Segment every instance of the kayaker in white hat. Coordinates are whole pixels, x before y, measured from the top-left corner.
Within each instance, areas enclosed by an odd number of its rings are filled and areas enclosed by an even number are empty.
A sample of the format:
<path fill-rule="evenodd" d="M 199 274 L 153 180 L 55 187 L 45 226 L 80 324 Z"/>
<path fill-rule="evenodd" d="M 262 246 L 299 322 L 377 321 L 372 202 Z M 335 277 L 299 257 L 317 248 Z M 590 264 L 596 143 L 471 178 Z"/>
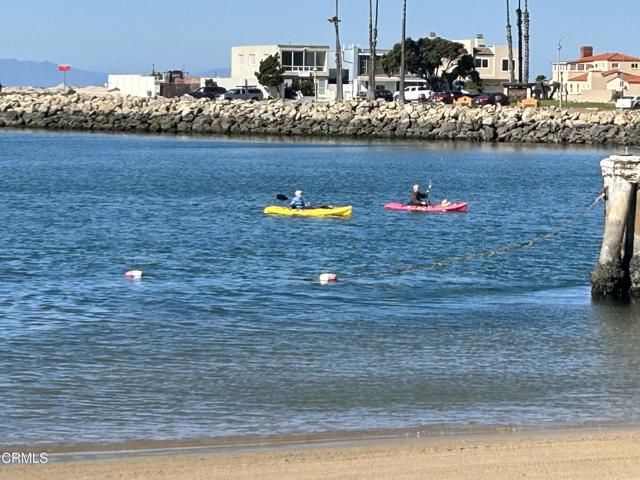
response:
<path fill-rule="evenodd" d="M 306 203 L 302 196 L 303 192 L 300 190 L 295 190 L 295 195 L 290 204 L 290 208 L 295 209 L 303 209 L 308 206 L 307 205 L 307 201 Z"/>
<path fill-rule="evenodd" d="M 410 196 L 409 205 L 421 205 L 423 206 L 428 205 L 428 195 L 420 191 L 418 184 L 414 184 L 412 190 L 412 192 Z"/>

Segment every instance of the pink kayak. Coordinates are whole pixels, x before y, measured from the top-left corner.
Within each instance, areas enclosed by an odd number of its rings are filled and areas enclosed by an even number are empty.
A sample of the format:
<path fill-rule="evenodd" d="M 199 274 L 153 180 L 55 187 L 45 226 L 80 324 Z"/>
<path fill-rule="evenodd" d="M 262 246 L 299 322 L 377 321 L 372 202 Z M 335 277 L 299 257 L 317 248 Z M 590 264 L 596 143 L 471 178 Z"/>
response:
<path fill-rule="evenodd" d="M 396 203 L 388 203 L 384 205 L 384 209 L 395 210 L 412 211 L 440 213 L 445 212 L 460 212 L 465 213 L 468 209 L 468 202 L 459 202 L 457 203 L 451 203 L 447 205 L 443 205 L 437 204 L 425 206 Z"/>

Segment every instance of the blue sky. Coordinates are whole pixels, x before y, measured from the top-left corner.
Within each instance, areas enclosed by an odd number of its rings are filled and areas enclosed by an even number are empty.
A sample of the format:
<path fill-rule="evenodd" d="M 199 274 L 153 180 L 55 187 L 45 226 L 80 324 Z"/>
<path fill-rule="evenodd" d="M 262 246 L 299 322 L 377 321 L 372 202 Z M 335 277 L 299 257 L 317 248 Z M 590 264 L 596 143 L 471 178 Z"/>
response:
<path fill-rule="evenodd" d="M 232 0 L 192 0 L 185 2 L 162 0 L 111 0 L 107 2 L 68 0 L 61 2 L 39 0 L 7 1 L 0 8 L 0 58 L 16 58 L 24 60 L 47 60 L 92 70 L 115 73 L 146 73 L 154 63 L 158 69 L 185 68 L 191 72 L 229 66 L 230 46 L 242 44 L 277 43 L 308 43 L 334 45 L 334 31 L 327 19 L 335 10 L 335 0 Z M 564 35 L 563 59 L 577 58 L 579 45 L 594 45 L 595 52 L 614 51 L 640 55 L 640 44 L 636 33 L 640 16 L 640 0 L 624 0 L 611 3 L 593 0 L 529 0 L 532 19 L 531 75 L 550 72 L 550 62 L 555 61 L 557 40 Z M 449 4 L 427 0 L 408 0 L 408 35 L 415 37 L 424 36 L 433 31 L 446 39 L 467 38 L 483 33 L 487 43 L 505 43 L 504 0 L 458 0 Z M 367 42 L 368 0 L 341 0 L 342 43 L 356 43 L 365 46 Z M 380 0 L 379 48 L 391 47 L 400 38 L 401 0 Z"/>

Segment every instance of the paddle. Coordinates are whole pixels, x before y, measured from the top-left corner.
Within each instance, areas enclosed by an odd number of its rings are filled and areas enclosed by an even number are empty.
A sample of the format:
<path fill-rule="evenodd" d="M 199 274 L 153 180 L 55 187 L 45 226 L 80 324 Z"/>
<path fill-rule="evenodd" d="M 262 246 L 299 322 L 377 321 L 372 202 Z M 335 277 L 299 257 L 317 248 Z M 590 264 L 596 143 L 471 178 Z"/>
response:
<path fill-rule="evenodd" d="M 429 181 L 428 185 L 426 189 L 425 196 L 425 202 L 427 206 L 430 205 L 429 196 L 432 187 L 432 183 L 430 178 Z"/>
<path fill-rule="evenodd" d="M 285 195 L 280 193 L 276 195 L 276 198 L 281 201 L 287 201 L 290 199 Z M 330 205 L 319 206 L 315 206 L 309 205 L 309 206 L 304 208 L 320 208 L 325 209 L 334 208 L 334 206 Z"/>

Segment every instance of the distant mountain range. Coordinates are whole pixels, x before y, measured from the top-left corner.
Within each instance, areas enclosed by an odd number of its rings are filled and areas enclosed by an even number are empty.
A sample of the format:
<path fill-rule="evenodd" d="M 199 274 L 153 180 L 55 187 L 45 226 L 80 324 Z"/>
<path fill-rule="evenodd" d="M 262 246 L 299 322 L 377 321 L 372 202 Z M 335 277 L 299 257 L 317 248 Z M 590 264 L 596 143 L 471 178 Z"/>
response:
<path fill-rule="evenodd" d="M 58 71 L 58 65 L 51 62 L 46 62 L 24 61 L 13 59 L 0 59 L 0 83 L 5 86 L 26 86 L 47 88 L 57 86 L 63 82 L 63 73 Z M 79 86 L 98 85 L 104 85 L 107 81 L 107 74 L 105 73 L 76 69 L 71 66 L 71 70 L 66 73 L 66 79 L 67 85 Z"/>
<path fill-rule="evenodd" d="M 60 85 L 63 81 L 63 73 L 58 71 L 58 64 L 51 62 L 40 62 L 11 59 L 0 59 L 0 84 L 11 87 L 37 87 L 48 88 Z M 77 69 L 72 66 L 71 70 L 66 73 L 66 81 L 67 85 L 82 87 L 92 85 L 104 85 L 107 81 L 108 73 Z M 230 77 L 230 68 L 213 68 L 205 71 L 194 73 L 193 75 L 205 77 Z"/>

